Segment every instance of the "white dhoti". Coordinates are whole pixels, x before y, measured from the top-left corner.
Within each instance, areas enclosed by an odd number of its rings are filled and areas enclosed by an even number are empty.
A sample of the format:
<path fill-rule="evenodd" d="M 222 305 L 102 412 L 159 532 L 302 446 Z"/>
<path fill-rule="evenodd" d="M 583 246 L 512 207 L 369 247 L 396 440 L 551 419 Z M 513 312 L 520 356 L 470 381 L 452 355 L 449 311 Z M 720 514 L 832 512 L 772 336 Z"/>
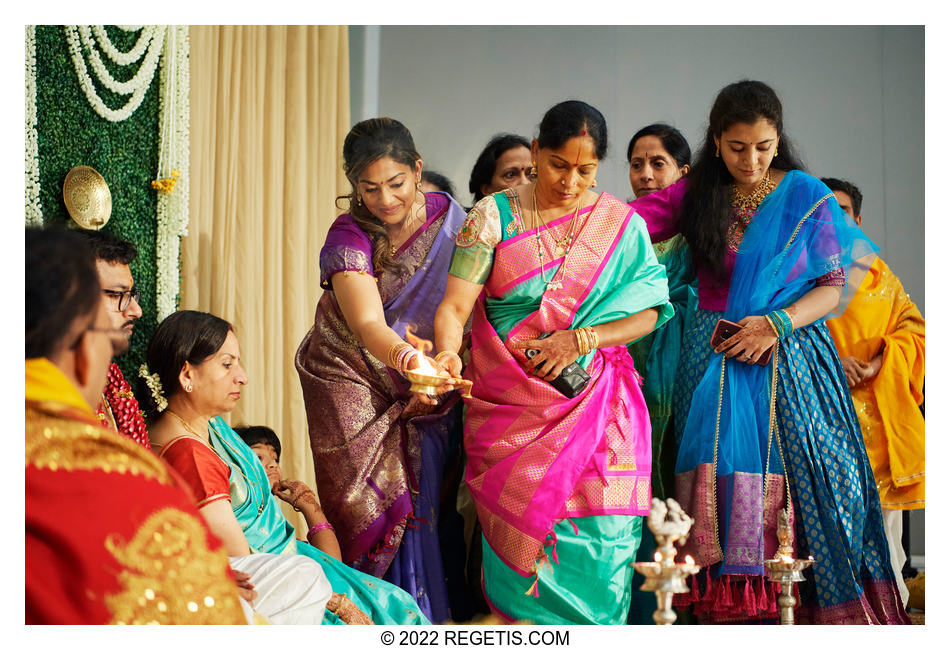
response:
<path fill-rule="evenodd" d="M 889 548 L 890 561 L 895 574 L 898 589 L 905 608 L 909 598 L 909 592 L 906 586 L 901 572 L 907 558 L 902 545 L 902 510 L 882 508 L 885 533 Z"/>
<path fill-rule="evenodd" d="M 284 554 L 278 555 L 265 553 L 242 556 L 233 556 L 229 558 L 232 569 L 249 574 L 251 583 L 258 595 L 251 603 L 252 609 L 273 624 L 303 624 L 318 625 L 322 622 L 326 605 L 332 594 L 332 588 L 320 565 L 306 556 Z"/>

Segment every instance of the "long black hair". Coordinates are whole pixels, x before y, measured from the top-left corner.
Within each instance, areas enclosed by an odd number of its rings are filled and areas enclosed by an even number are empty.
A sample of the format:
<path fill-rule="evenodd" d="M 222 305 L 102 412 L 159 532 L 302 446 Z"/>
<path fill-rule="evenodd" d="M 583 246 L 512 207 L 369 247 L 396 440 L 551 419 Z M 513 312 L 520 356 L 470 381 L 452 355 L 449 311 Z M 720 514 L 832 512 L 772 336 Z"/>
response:
<path fill-rule="evenodd" d="M 220 350 L 228 334 L 233 328 L 230 323 L 209 313 L 189 310 L 181 310 L 168 316 L 156 328 L 146 350 L 146 358 L 149 374 L 158 374 L 161 384 L 163 396 L 167 399 L 181 390 L 179 375 L 186 361 L 194 365 L 202 363 Z M 138 377 L 135 391 L 136 397 L 147 419 L 153 419 L 158 413 L 156 401 L 144 377 Z"/>
<path fill-rule="evenodd" d="M 743 80 L 724 87 L 717 96 L 711 109 L 706 135 L 691 167 L 689 186 L 684 197 L 682 212 L 682 231 L 693 252 L 695 263 L 710 267 L 719 278 L 725 277 L 724 259 L 728 226 L 731 218 L 731 190 L 734 180 L 721 158 L 716 155 L 717 150 L 715 138 L 721 138 L 721 134 L 737 123 L 754 124 L 762 117 L 774 126 L 779 137 L 777 153 L 770 166 L 780 170 L 800 170 L 804 167 L 784 131 L 782 107 L 780 100 L 772 88 L 760 81 Z"/>
<path fill-rule="evenodd" d="M 473 195 L 475 204 L 485 196 L 481 189 L 484 185 L 488 185 L 495 173 L 498 159 L 506 152 L 519 147 L 523 147 L 530 150 L 530 144 L 528 140 L 521 136 L 515 134 L 503 133 L 494 136 L 487 144 L 479 155 L 471 171 L 468 188 Z"/>

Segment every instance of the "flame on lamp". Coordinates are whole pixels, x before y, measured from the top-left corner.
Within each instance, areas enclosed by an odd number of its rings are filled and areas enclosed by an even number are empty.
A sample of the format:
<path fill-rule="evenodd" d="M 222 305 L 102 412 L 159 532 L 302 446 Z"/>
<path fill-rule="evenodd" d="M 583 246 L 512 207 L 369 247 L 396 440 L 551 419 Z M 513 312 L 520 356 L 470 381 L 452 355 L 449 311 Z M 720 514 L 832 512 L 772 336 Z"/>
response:
<path fill-rule="evenodd" d="M 686 564 L 692 565 L 696 563 L 694 561 L 693 559 L 690 555 L 686 555 L 684 559 Z"/>
<path fill-rule="evenodd" d="M 420 374 L 435 376 L 445 375 L 446 373 L 437 368 L 430 363 L 427 358 L 427 354 L 433 349 L 433 342 L 419 337 L 413 334 L 413 325 L 407 325 L 406 330 L 406 339 L 412 346 L 416 348 L 416 359 L 419 365 L 414 371 Z"/>
<path fill-rule="evenodd" d="M 662 557 L 661 553 L 657 551 L 654 555 L 654 559 L 656 562 L 660 562 L 662 558 Z"/>
<path fill-rule="evenodd" d="M 791 564 L 795 561 L 794 560 L 791 556 L 784 554 L 783 553 L 780 557 L 781 562 L 785 563 L 786 564 Z"/>

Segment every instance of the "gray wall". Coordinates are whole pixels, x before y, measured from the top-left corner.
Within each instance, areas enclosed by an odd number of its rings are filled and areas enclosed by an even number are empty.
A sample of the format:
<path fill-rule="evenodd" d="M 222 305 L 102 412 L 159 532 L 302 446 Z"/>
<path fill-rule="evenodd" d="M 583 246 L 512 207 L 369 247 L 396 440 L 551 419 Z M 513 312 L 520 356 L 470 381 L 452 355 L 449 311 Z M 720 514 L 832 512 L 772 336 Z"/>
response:
<path fill-rule="evenodd" d="M 351 28 L 352 120 L 387 114 L 407 124 L 427 165 L 451 177 L 463 206 L 472 202 L 466 186 L 473 162 L 489 137 L 506 130 L 532 137 L 545 110 L 561 99 L 581 98 L 604 112 L 610 132 L 610 150 L 598 174 L 598 187 L 627 200 L 631 195 L 624 156 L 628 140 L 637 129 L 650 122 L 665 121 L 679 127 L 694 147 L 701 139 L 712 100 L 723 85 L 742 78 L 760 79 L 772 85 L 784 102 L 787 133 L 797 145 L 811 174 L 838 177 L 854 181 L 864 192 L 864 228 L 920 308 L 924 310 L 924 27 L 843 26 L 839 27 L 701 27 L 580 26 L 576 27 L 383 26 Z"/>

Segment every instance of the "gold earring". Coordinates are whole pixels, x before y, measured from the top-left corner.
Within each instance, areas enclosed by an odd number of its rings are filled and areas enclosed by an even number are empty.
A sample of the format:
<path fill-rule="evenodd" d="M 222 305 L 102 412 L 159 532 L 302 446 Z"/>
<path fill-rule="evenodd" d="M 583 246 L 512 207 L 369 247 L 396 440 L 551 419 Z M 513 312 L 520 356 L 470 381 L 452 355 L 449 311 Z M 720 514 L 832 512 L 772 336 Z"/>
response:
<path fill-rule="evenodd" d="M 359 206 L 363 205 L 362 204 L 362 198 L 360 194 L 357 194 L 356 200 L 356 204 Z"/>
<path fill-rule="evenodd" d="M 598 180 L 594 179 L 591 185 L 592 189 L 593 188 L 597 187 L 597 181 Z"/>
<path fill-rule="evenodd" d="M 535 176 L 537 175 L 537 167 L 535 163 L 532 163 L 532 164 L 529 171 L 530 175 Z"/>
<path fill-rule="evenodd" d="M 720 147 L 719 143 L 716 143 L 716 148 L 715 157 L 720 157 Z"/>
<path fill-rule="evenodd" d="M 191 393 L 193 389 L 193 386 L 189 384 L 185 388 L 186 392 L 187 392 Z"/>

